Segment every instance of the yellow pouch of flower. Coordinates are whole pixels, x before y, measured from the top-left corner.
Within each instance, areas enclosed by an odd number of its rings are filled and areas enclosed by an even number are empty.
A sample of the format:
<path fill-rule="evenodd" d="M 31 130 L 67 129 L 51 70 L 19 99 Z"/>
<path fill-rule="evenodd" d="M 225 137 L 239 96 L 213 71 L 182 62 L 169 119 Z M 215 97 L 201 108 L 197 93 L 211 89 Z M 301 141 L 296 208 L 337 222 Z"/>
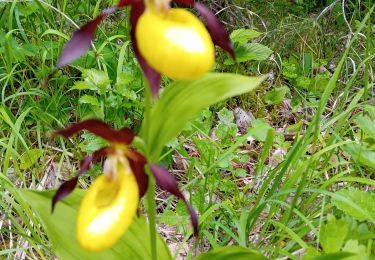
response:
<path fill-rule="evenodd" d="M 87 192 L 81 204 L 78 215 L 77 224 L 77 238 L 82 247 L 92 251 L 101 251 L 106 249 L 112 247 L 127 230 L 132 222 L 137 210 L 139 199 L 139 194 L 138 185 L 135 177 L 129 167 L 119 167 L 115 181 L 103 174 L 97 178 Z"/>

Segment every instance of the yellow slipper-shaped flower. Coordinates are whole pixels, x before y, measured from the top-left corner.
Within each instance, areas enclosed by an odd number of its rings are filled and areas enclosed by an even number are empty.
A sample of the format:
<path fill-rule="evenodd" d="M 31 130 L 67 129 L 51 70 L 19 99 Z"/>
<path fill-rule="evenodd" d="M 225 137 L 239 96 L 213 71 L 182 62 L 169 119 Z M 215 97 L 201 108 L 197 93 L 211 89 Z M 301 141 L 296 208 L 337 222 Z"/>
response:
<path fill-rule="evenodd" d="M 138 185 L 134 175 L 129 167 L 120 167 L 118 168 L 116 180 L 112 180 L 104 175 L 99 176 L 94 182 L 85 195 L 78 213 L 77 226 L 77 237 L 81 246 L 91 251 L 101 251 L 112 247 L 126 231 L 129 227 L 136 213 L 139 200 L 139 194 Z"/>
<path fill-rule="evenodd" d="M 213 67 L 215 59 L 215 51 L 214 44 L 220 47 L 231 55 L 235 60 L 235 53 L 228 34 L 224 26 L 210 9 L 197 1 L 191 0 L 120 0 L 118 4 L 106 9 L 92 20 L 75 32 L 70 41 L 65 45 L 56 68 L 61 68 L 83 55 L 90 47 L 98 25 L 113 12 L 126 6 L 131 6 L 130 14 L 131 32 L 131 38 L 134 52 L 147 79 L 153 96 L 157 97 L 160 88 L 161 74 L 177 80 L 192 80 L 200 77 Z M 179 8 L 171 8 L 170 3 L 177 3 L 194 8 L 205 22 L 205 25 L 189 11 Z"/>
<path fill-rule="evenodd" d="M 140 17 L 137 24 L 136 31 L 137 44 L 140 52 L 149 65 L 162 74 L 177 80 L 187 80 L 197 78 L 208 71 L 213 67 L 215 59 L 215 52 L 213 43 L 211 37 L 203 23 L 188 10 L 178 9 L 171 9 L 166 12 L 157 13 L 152 10 L 146 10 Z"/>
<path fill-rule="evenodd" d="M 75 177 L 63 183 L 56 192 L 52 200 L 52 212 L 55 207 L 57 202 L 61 201 L 73 191 L 77 184 L 79 176 L 88 170 L 92 162 L 105 155 L 107 156 L 103 169 L 103 174 L 96 179 L 86 193 L 81 203 L 77 218 L 77 239 L 81 246 L 88 250 L 97 252 L 111 248 L 123 235 L 127 231 L 135 216 L 140 198 L 144 196 L 148 186 L 148 177 L 145 171 L 145 167 L 148 162 L 142 155 L 135 150 L 127 146 L 133 142 L 135 135 L 128 129 L 114 130 L 103 122 L 95 119 L 91 119 L 74 124 L 67 128 L 59 130 L 57 133 L 65 137 L 68 137 L 82 130 L 86 130 L 101 137 L 111 143 L 111 145 L 103 148 L 90 155 L 86 156 L 81 162 L 79 174 Z M 187 201 L 182 193 L 178 188 L 178 184 L 174 176 L 169 173 L 167 169 L 157 165 L 149 164 L 150 169 L 154 177 L 156 182 L 160 188 L 169 192 L 184 201 L 190 214 L 191 220 L 194 230 L 194 235 L 198 236 L 198 215 Z"/>

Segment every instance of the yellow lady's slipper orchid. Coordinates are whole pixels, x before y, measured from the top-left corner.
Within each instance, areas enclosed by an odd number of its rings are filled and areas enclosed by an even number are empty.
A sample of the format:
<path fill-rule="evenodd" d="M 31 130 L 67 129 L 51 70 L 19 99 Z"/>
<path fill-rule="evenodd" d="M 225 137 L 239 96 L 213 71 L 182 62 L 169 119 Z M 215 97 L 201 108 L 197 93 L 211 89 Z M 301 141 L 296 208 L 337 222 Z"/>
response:
<path fill-rule="evenodd" d="M 132 171 L 127 162 L 124 166 L 119 162 L 116 176 L 113 179 L 104 174 L 98 177 L 86 193 L 79 210 L 77 222 L 77 237 L 81 246 L 91 251 L 100 251 L 112 247 L 127 230 L 136 214 L 139 200 L 139 191 L 136 179 Z"/>
<path fill-rule="evenodd" d="M 52 200 L 52 213 L 57 203 L 73 192 L 78 182 L 78 177 L 88 170 L 92 162 L 104 156 L 107 156 L 103 169 L 103 174 L 96 179 L 88 190 L 83 199 L 78 213 L 77 224 L 77 238 L 82 247 L 92 251 L 98 252 L 109 248 L 113 246 L 129 228 L 137 210 L 139 200 L 146 192 L 148 185 L 148 176 L 145 171 L 145 167 L 148 162 L 145 157 L 129 146 L 132 143 L 135 136 L 133 132 L 129 129 L 114 130 L 103 122 L 95 119 L 91 119 L 70 126 L 55 133 L 67 138 L 82 130 L 86 130 L 108 141 L 110 145 L 99 150 L 92 154 L 87 156 L 81 161 L 79 173 L 77 176 L 63 183 L 56 192 Z M 150 164 L 148 166 L 152 173 L 156 182 L 160 188 L 169 192 L 184 201 L 190 214 L 191 221 L 194 229 L 194 235 L 198 236 L 198 216 L 179 189 L 176 179 L 166 169 L 158 165 Z"/>
<path fill-rule="evenodd" d="M 187 80 L 196 78 L 209 71 L 213 66 L 215 59 L 215 53 L 214 46 L 209 33 L 201 21 L 189 11 L 177 8 L 179 9 L 170 9 L 165 12 L 157 12 L 150 9 L 145 11 L 139 18 L 136 29 L 136 35 L 138 47 L 141 54 L 152 68 L 159 72 L 174 79 L 183 80 Z"/>
<path fill-rule="evenodd" d="M 235 59 L 235 53 L 228 34 L 224 26 L 210 9 L 204 5 L 191 0 L 118 0 L 118 4 L 106 9 L 74 33 L 70 41 L 65 45 L 57 65 L 57 69 L 70 63 L 84 54 L 89 48 L 98 25 L 107 17 L 120 8 L 131 6 L 130 16 L 131 30 L 130 34 L 134 52 L 149 84 L 152 94 L 156 97 L 159 91 L 162 74 L 177 80 L 188 80 L 197 78 L 211 69 L 215 61 L 215 54 L 214 45 L 218 46 L 227 52 Z M 181 4 L 195 9 L 205 21 L 205 25 L 190 12 L 179 8 L 171 8 L 171 3 Z M 48 76 L 47 83 L 56 70 Z"/>

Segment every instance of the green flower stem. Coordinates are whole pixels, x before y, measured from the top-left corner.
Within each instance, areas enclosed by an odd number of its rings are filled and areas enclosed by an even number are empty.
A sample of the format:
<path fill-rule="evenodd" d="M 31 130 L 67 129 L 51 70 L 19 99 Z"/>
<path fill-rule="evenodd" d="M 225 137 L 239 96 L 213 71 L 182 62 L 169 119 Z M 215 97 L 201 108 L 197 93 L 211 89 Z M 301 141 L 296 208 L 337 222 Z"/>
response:
<path fill-rule="evenodd" d="M 157 240 L 156 225 L 156 212 L 155 191 L 155 181 L 153 176 L 149 167 L 146 167 L 146 171 L 149 177 L 149 181 L 147 195 L 147 203 L 148 215 L 150 234 L 150 239 L 152 258 L 153 260 L 157 260 Z"/>
<path fill-rule="evenodd" d="M 148 165 L 145 170 L 149 177 L 147 195 L 146 194 L 148 216 L 149 224 L 150 238 L 150 242 L 152 257 L 153 260 L 157 260 L 157 244 L 156 221 L 156 212 L 155 189 L 155 180 L 153 175 Z M 150 120 L 151 109 L 153 100 L 150 88 L 147 84 L 145 87 L 145 112 L 144 123 L 146 123 L 145 131 L 145 135 L 144 139 L 146 143 L 146 151 L 145 151 L 147 159 L 151 162 L 154 162 L 155 158 L 159 158 L 154 155 L 151 155 L 147 145 L 148 139 L 149 133 L 148 135 L 149 130 L 148 123 Z"/>

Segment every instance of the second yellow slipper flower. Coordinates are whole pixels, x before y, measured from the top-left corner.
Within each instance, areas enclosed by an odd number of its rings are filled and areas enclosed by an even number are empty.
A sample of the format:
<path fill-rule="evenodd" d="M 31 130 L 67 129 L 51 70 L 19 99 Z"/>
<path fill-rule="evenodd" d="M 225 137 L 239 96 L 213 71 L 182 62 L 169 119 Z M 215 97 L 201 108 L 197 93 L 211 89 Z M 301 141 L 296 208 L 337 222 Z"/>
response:
<path fill-rule="evenodd" d="M 103 174 L 95 179 L 82 200 L 77 219 L 77 240 L 82 247 L 90 251 L 99 252 L 111 248 L 128 230 L 136 214 L 140 198 L 145 195 L 148 185 L 148 177 L 145 171 L 147 161 L 140 153 L 128 146 L 133 142 L 135 135 L 130 129 L 115 130 L 99 120 L 91 119 L 74 124 L 67 128 L 55 132 L 67 138 L 82 130 L 86 130 L 110 142 L 111 146 L 105 147 L 86 157 L 81 161 L 79 175 L 63 183 L 56 192 L 52 200 L 52 213 L 57 203 L 73 192 L 78 182 L 78 178 L 90 168 L 90 164 L 103 156 L 107 156 L 103 168 Z M 194 235 L 198 236 L 198 216 L 179 189 L 176 179 L 165 168 L 152 164 L 147 165 L 151 171 L 156 182 L 160 188 L 169 192 L 185 202 L 190 215 L 194 230 Z"/>
<path fill-rule="evenodd" d="M 215 49 L 209 33 L 203 23 L 195 16 L 190 12 L 184 9 L 176 8 L 178 9 L 169 9 L 166 13 L 162 12 L 158 13 L 152 10 L 145 11 L 140 17 L 136 29 L 136 35 L 138 47 L 140 52 L 150 66 L 160 73 L 177 80 L 187 80 L 197 78 L 208 72 L 213 67 L 215 60 Z"/>
<path fill-rule="evenodd" d="M 91 251 L 101 251 L 112 247 L 127 230 L 132 222 L 137 210 L 139 199 L 139 193 L 137 181 L 127 162 L 125 165 L 118 163 L 117 175 L 113 179 L 103 174 L 97 178 L 87 192 L 81 204 L 78 215 L 77 224 L 77 237 L 81 246 Z"/>
<path fill-rule="evenodd" d="M 65 45 L 56 68 L 60 68 L 70 63 L 84 54 L 90 47 L 97 27 L 104 19 L 117 10 L 126 6 L 131 6 L 130 15 L 131 30 L 130 34 L 134 52 L 149 84 L 153 96 L 157 97 L 159 92 L 162 74 L 176 80 L 192 80 L 200 77 L 211 69 L 215 62 L 215 45 L 220 47 L 231 55 L 234 60 L 235 56 L 233 47 L 225 27 L 208 7 L 193 0 L 118 0 L 117 5 L 107 8 L 73 34 L 73 38 Z M 192 12 L 179 8 L 171 8 L 171 3 L 181 4 L 195 9 L 206 23 L 204 25 Z"/>

